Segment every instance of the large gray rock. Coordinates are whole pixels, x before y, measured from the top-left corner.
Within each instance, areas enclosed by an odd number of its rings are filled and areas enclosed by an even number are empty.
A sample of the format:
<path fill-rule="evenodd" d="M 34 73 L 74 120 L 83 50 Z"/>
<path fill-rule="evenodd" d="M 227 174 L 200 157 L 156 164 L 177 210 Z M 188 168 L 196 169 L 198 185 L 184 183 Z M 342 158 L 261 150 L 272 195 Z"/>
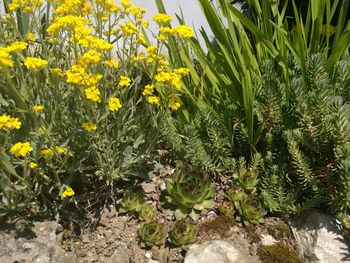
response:
<path fill-rule="evenodd" d="M 315 212 L 310 212 L 302 215 L 297 220 L 288 219 L 290 225 L 297 243 L 297 247 L 300 254 L 305 260 L 307 262 L 315 262 L 326 263 L 330 262 L 334 263 L 341 262 L 350 262 L 350 254 L 349 245 L 342 235 L 342 229 L 335 219 L 335 218 L 327 214 Z"/>
<path fill-rule="evenodd" d="M 69 253 L 62 249 L 57 239 L 56 232 L 58 225 L 56 222 L 50 222 L 52 221 L 30 223 L 22 221 L 22 222 L 1 223 L 0 230 L 0 262 L 3 263 L 61 263 L 74 263 L 79 261 L 73 253 Z"/>
<path fill-rule="evenodd" d="M 236 245 L 232 242 L 223 240 L 212 240 L 201 244 L 192 245 L 187 253 L 185 258 L 184 263 L 249 263 L 258 262 L 258 260 L 249 254 L 248 250 Z"/>

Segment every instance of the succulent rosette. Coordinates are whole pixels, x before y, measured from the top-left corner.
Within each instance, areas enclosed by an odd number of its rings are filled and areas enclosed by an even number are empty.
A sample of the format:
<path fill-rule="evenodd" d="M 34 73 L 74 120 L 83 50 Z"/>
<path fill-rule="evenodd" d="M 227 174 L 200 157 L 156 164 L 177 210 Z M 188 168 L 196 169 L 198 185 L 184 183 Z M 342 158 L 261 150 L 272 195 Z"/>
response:
<path fill-rule="evenodd" d="M 156 208 L 153 206 L 148 204 L 144 204 L 141 208 L 139 212 L 139 219 L 143 221 L 149 221 L 154 219 L 156 214 Z"/>
<path fill-rule="evenodd" d="M 239 185 L 235 185 L 228 190 L 227 194 L 229 198 L 232 202 L 235 202 L 240 201 L 244 199 L 245 195 L 244 189 L 240 186 Z"/>
<path fill-rule="evenodd" d="M 123 199 L 121 201 L 121 206 L 119 210 L 119 212 L 123 213 L 132 212 L 139 212 L 144 204 L 145 204 L 145 198 L 142 192 L 129 190 L 125 192 L 124 195 Z"/>
<path fill-rule="evenodd" d="M 162 244 L 164 239 L 165 235 L 163 228 L 163 227 L 159 222 L 155 221 L 142 225 L 140 229 L 139 234 L 140 239 L 142 244 L 149 247 L 156 245 L 158 246 Z"/>
<path fill-rule="evenodd" d="M 197 239 L 197 231 L 194 225 L 188 221 L 186 220 L 179 220 L 173 224 L 169 233 L 169 237 L 171 242 L 177 246 L 179 246 L 183 248 L 183 249 L 187 249 L 190 244 L 194 243 Z"/>
<path fill-rule="evenodd" d="M 240 215 L 242 222 L 247 225 L 251 223 L 252 224 L 256 224 L 264 222 L 263 218 L 264 216 L 264 209 L 263 209 L 261 201 L 256 197 L 251 197 L 236 204 L 237 209 Z"/>
<path fill-rule="evenodd" d="M 195 220 L 199 219 L 199 215 L 207 209 L 213 207 L 214 203 L 213 198 L 215 191 L 210 179 L 207 174 L 199 173 L 195 171 L 191 170 L 185 170 L 175 175 L 172 179 L 167 181 L 166 184 L 167 195 L 165 196 L 167 202 L 177 207 L 175 211 L 175 216 L 178 220 L 185 218 L 188 214 Z"/>
<path fill-rule="evenodd" d="M 227 201 L 223 201 L 219 206 L 219 210 L 222 215 L 227 216 L 233 216 L 234 210 L 234 206 L 232 202 Z"/>

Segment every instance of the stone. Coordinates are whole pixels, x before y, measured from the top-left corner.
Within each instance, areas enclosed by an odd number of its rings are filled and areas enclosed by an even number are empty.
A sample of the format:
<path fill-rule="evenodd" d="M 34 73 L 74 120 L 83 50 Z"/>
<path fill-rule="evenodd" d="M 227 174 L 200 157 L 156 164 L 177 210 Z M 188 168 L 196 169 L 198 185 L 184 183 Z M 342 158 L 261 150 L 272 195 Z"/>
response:
<path fill-rule="evenodd" d="M 187 253 L 185 257 L 184 263 L 238 263 L 251 263 L 258 262 L 258 260 L 249 254 L 249 249 L 242 249 L 242 247 L 237 246 L 233 241 L 219 240 L 212 240 L 201 244 L 196 244 L 191 246 Z"/>
<path fill-rule="evenodd" d="M 141 184 L 141 186 L 144 192 L 147 194 L 153 193 L 157 191 L 156 186 L 157 185 L 153 183 L 149 183 L 145 182 Z"/>
<path fill-rule="evenodd" d="M 278 241 L 272 236 L 268 234 L 262 234 L 260 237 L 261 242 L 262 246 L 270 246 L 276 244 Z"/>
<path fill-rule="evenodd" d="M 297 244 L 297 248 L 299 253 L 306 262 L 334 262 L 332 263 L 341 262 L 350 262 L 350 247 L 342 235 L 342 227 L 333 216 L 318 212 L 308 212 L 303 214 L 295 220 L 287 218 L 287 221 L 291 227 L 294 236 Z"/>
<path fill-rule="evenodd" d="M 51 221 L 30 223 L 21 221 L 5 222 L 1 224 L 0 231 L 0 263 L 7 263 L 19 262 L 24 263 L 73 263 L 78 262 L 76 255 L 70 252 L 66 252 L 60 245 L 60 244 L 56 238 L 56 231 L 58 227 L 58 223 Z"/>

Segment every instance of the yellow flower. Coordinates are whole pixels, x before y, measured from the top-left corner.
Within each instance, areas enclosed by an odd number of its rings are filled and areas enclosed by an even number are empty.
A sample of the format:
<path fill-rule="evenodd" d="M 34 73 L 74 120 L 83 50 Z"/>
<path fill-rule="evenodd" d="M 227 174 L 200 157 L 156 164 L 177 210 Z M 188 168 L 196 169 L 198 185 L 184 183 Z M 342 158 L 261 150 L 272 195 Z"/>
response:
<path fill-rule="evenodd" d="M 12 43 L 4 49 L 8 52 L 15 52 L 22 51 L 26 48 L 28 44 L 24 42 L 20 41 L 17 41 Z"/>
<path fill-rule="evenodd" d="M 108 60 L 104 62 L 106 66 L 113 68 L 118 68 L 119 67 L 119 63 L 116 61 Z"/>
<path fill-rule="evenodd" d="M 34 169 L 38 167 L 38 164 L 34 162 L 30 162 L 29 164 L 29 168 L 32 169 Z"/>
<path fill-rule="evenodd" d="M 109 109 L 112 111 L 118 111 L 122 106 L 121 102 L 120 102 L 119 98 L 110 98 L 109 101 Z"/>
<path fill-rule="evenodd" d="M 29 69 L 33 69 L 35 71 L 45 68 L 48 64 L 48 62 L 49 61 L 38 58 L 32 57 L 27 57 L 24 63 L 25 66 Z"/>
<path fill-rule="evenodd" d="M 17 157 L 25 157 L 28 153 L 32 151 L 33 149 L 30 144 L 29 142 L 23 142 L 25 143 L 19 142 L 17 143 L 11 147 L 10 152 L 14 154 Z"/>
<path fill-rule="evenodd" d="M 98 63 L 99 62 L 101 57 L 101 53 L 99 53 L 93 50 L 90 50 L 82 55 L 78 60 L 78 65 L 85 67 L 89 65 L 90 64 L 94 63 Z"/>
<path fill-rule="evenodd" d="M 64 76 L 64 75 L 63 71 L 59 68 L 50 68 L 50 72 L 53 76 L 63 78 Z"/>
<path fill-rule="evenodd" d="M 173 19 L 173 17 L 165 14 L 157 14 L 153 16 L 153 20 L 159 23 L 165 24 L 171 22 Z"/>
<path fill-rule="evenodd" d="M 155 96 L 150 96 L 148 97 L 148 101 L 151 105 L 152 104 L 158 105 L 159 103 L 159 97 Z"/>
<path fill-rule="evenodd" d="M 85 96 L 86 94 L 87 99 L 91 100 L 95 102 L 101 102 L 100 92 L 95 86 L 91 86 L 93 87 L 87 88 L 83 91 L 85 91 Z"/>
<path fill-rule="evenodd" d="M 40 152 L 44 159 L 47 160 L 51 159 L 53 155 L 53 153 L 52 149 L 49 148 L 47 149 L 40 150 L 42 151 Z"/>
<path fill-rule="evenodd" d="M 64 198 L 72 196 L 76 195 L 75 194 L 74 190 L 69 186 L 67 186 L 65 190 L 62 194 L 63 199 Z"/>
<path fill-rule="evenodd" d="M 12 3 L 8 5 L 10 11 L 14 11 L 18 9 L 19 7 L 20 9 L 20 5 L 17 3 Z"/>
<path fill-rule="evenodd" d="M 128 0 L 121 0 L 121 4 L 124 8 L 128 8 L 132 6 L 132 3 Z"/>
<path fill-rule="evenodd" d="M 122 86 L 130 86 L 131 80 L 131 79 L 125 76 L 121 76 L 120 78 L 119 85 Z"/>
<path fill-rule="evenodd" d="M 89 122 L 86 122 L 82 124 L 82 128 L 87 131 L 89 132 L 94 131 L 97 129 L 97 125 L 93 123 Z"/>
<path fill-rule="evenodd" d="M 43 106 L 39 105 L 35 105 L 34 107 L 33 105 L 33 110 L 36 112 L 40 112 L 45 108 Z"/>
<path fill-rule="evenodd" d="M 13 63 L 12 57 L 8 51 L 4 48 L 0 48 L 0 67 L 13 67 L 14 65 L 14 61 Z"/>
<path fill-rule="evenodd" d="M 12 129 L 19 129 L 21 127 L 21 123 L 18 118 L 11 117 L 7 115 L 1 115 L 0 118 L 0 130 L 1 128 Z"/>
<path fill-rule="evenodd" d="M 170 106 L 168 107 L 175 111 L 181 106 L 179 102 L 179 98 L 174 94 L 173 93 L 170 97 L 169 104 L 168 106 Z"/>
<path fill-rule="evenodd" d="M 146 85 L 142 94 L 145 96 L 147 96 L 152 95 L 154 90 L 154 86 L 149 84 L 147 85 Z"/>
<path fill-rule="evenodd" d="M 27 36 L 27 40 L 31 42 L 33 42 L 37 39 L 36 38 L 34 33 L 29 33 Z"/>
<path fill-rule="evenodd" d="M 124 35 L 130 35 L 137 34 L 138 32 L 138 28 L 131 22 L 129 21 L 123 24 L 121 22 L 119 25 Z"/>
<path fill-rule="evenodd" d="M 57 153 L 60 154 L 67 154 L 69 151 L 67 147 L 65 147 L 55 146 L 54 148 Z"/>
<path fill-rule="evenodd" d="M 174 73 L 178 74 L 182 76 L 186 75 L 191 71 L 187 68 L 177 68 L 179 69 L 176 69 L 175 68 Z"/>
<path fill-rule="evenodd" d="M 173 28 L 174 32 L 175 33 L 176 33 L 181 36 L 184 40 L 188 40 L 194 36 L 192 28 L 189 27 L 185 25 L 179 25 L 181 26 L 177 26 Z"/>

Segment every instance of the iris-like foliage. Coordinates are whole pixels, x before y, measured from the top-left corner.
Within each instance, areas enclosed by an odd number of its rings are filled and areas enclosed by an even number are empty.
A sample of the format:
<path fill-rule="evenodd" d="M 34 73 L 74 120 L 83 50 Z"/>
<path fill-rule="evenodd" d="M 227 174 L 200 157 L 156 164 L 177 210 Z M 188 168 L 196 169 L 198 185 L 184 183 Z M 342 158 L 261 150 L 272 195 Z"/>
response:
<path fill-rule="evenodd" d="M 166 182 L 166 188 L 168 195 L 164 198 L 171 204 L 176 206 L 175 216 L 178 220 L 185 218 L 189 214 L 193 220 L 197 220 L 202 212 L 209 208 L 213 207 L 214 203 L 213 198 L 215 191 L 210 179 L 207 174 L 200 173 L 196 171 L 192 170 L 185 170 L 177 174 L 170 180 Z"/>
<path fill-rule="evenodd" d="M 169 236 L 172 243 L 178 246 L 180 246 L 184 249 L 187 249 L 190 244 L 194 243 L 197 239 L 197 231 L 194 225 L 188 221 L 184 220 L 181 220 L 174 223 L 169 233 Z"/>
<path fill-rule="evenodd" d="M 143 244 L 150 247 L 156 245 L 162 245 L 165 234 L 163 230 L 163 226 L 158 222 L 154 221 L 143 225 L 140 229 L 139 234 L 142 244 Z"/>
<path fill-rule="evenodd" d="M 124 193 L 124 196 L 121 202 L 121 206 L 119 210 L 119 212 L 124 213 L 131 212 L 133 213 L 141 211 L 141 209 L 144 205 L 145 203 L 145 199 L 144 195 L 140 192 L 132 191 L 133 190 L 129 190 Z"/>

